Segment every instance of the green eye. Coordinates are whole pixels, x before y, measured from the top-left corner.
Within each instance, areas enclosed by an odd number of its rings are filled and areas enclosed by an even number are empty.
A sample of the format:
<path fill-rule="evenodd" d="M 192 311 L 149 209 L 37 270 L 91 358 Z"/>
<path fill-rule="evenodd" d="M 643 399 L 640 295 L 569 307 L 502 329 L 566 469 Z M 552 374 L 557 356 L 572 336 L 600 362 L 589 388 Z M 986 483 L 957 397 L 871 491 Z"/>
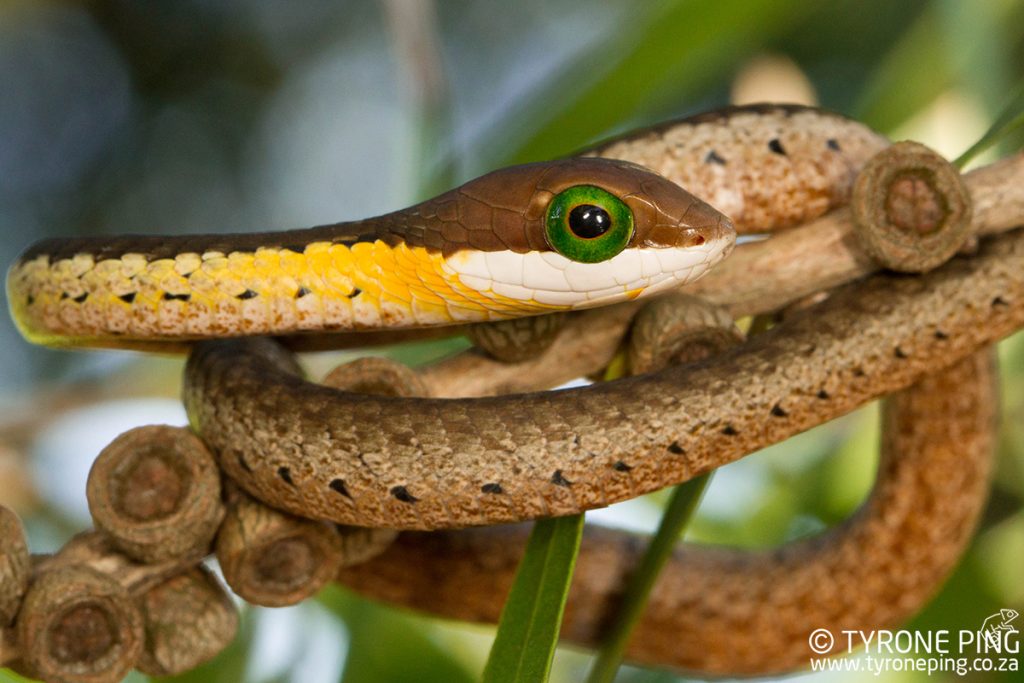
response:
<path fill-rule="evenodd" d="M 572 186 L 558 194 L 550 202 L 547 213 L 545 230 L 547 241 L 554 250 L 573 261 L 588 263 L 597 263 L 611 258 L 620 252 L 629 242 L 633 234 L 634 224 L 632 212 L 626 204 L 610 193 L 598 187 L 589 185 Z"/>

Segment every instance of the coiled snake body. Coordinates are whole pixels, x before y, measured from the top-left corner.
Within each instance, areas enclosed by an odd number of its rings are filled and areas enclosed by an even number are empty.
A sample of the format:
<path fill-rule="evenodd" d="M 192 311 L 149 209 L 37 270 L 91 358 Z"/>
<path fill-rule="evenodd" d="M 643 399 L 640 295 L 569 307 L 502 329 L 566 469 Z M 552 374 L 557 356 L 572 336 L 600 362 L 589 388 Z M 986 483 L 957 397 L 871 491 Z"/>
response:
<path fill-rule="evenodd" d="M 369 222 L 243 239 L 44 243 L 31 249 L 8 275 L 9 300 L 23 333 L 37 342 L 118 345 L 246 334 L 438 324 L 497 319 L 631 299 L 691 280 L 723 258 L 733 243 L 729 220 L 673 183 L 686 187 L 731 217 L 738 232 L 766 231 L 808 220 L 846 202 L 857 170 L 888 141 L 857 123 L 812 108 L 756 105 L 725 110 L 626 136 L 587 153 L 606 160 L 577 159 L 498 172 L 412 209 Z M 306 383 L 292 358 L 270 339 L 203 342 L 188 360 L 185 396 L 189 417 L 235 481 L 264 501 L 297 514 L 359 525 L 414 529 L 473 526 L 579 512 L 677 483 L 743 455 L 745 434 L 769 429 L 778 440 L 898 386 L 913 361 L 877 349 L 907 348 L 925 331 L 950 326 L 973 293 L 939 285 L 913 328 L 886 324 L 884 300 L 914 286 L 898 281 L 859 295 L 879 317 L 867 343 L 856 335 L 862 320 L 820 311 L 792 323 L 798 331 L 781 342 L 770 332 L 713 362 L 571 391 L 470 400 L 400 399 L 350 394 Z M 765 554 L 686 550 L 668 569 L 630 654 L 636 659 L 719 673 L 775 671 L 806 663 L 806 635 L 815 628 L 874 628 L 899 622 L 936 589 L 968 539 L 982 501 L 991 444 L 991 372 L 980 356 L 905 392 L 890 411 L 885 463 L 875 495 L 858 517 L 825 537 Z M 486 529 L 466 535 L 405 536 L 380 559 L 349 570 L 341 579 L 379 596 L 462 618 L 494 620 L 515 559 L 505 529 Z M 576 640 L 593 642 L 611 593 L 639 550 L 622 535 L 600 531 L 586 540 L 575 584 L 585 598 L 570 604 L 565 632 Z M 957 505 L 941 505 L 950 487 L 906 474 L 911 467 L 957 469 Z M 921 537 L 907 506 L 924 506 L 943 543 Z M 717 404 L 745 405 L 741 420 L 721 421 Z M 956 437 L 963 451 L 950 461 L 949 439 Z M 690 389 L 710 383 L 721 388 L 714 396 Z M 792 393 L 794 367 L 804 391 Z M 462 560 L 472 577 L 447 564 Z M 673 182 L 625 162 L 643 164 Z M 415 575 L 401 567 L 433 567 Z"/>

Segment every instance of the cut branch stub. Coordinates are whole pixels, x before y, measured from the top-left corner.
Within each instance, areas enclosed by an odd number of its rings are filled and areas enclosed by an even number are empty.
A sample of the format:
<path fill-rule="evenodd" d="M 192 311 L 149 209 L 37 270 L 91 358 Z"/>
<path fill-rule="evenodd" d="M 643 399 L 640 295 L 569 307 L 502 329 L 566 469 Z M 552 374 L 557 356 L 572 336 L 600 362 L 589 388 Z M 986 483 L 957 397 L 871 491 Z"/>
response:
<path fill-rule="evenodd" d="M 902 272 L 917 273 L 928 271 L 944 263 L 961 249 L 971 235 L 972 207 L 968 191 L 957 169 L 942 157 L 925 146 L 914 142 L 899 142 L 884 150 L 871 159 L 861 172 L 854 186 L 852 205 L 853 220 L 860 243 L 871 256 L 886 268 Z"/>
<path fill-rule="evenodd" d="M 368 561 L 380 554 L 394 542 L 398 534 L 395 529 L 362 527 L 342 525 L 337 525 L 338 540 L 341 554 L 339 569 Z"/>
<path fill-rule="evenodd" d="M 142 651 L 143 640 L 142 619 L 137 607 L 131 602 L 126 590 L 113 579 L 98 571 L 84 566 L 63 566 L 41 572 L 27 592 L 16 623 L 17 634 L 23 661 L 32 675 L 46 680 L 72 683 L 102 683 L 119 681 L 133 668 Z"/>
<path fill-rule="evenodd" d="M 216 656 L 234 639 L 238 625 L 238 615 L 232 600 L 212 572 L 200 565 L 167 580 L 145 593 L 140 599 L 145 631 L 145 647 L 137 665 L 138 670 L 148 675 L 157 676 L 177 675 L 194 668 Z"/>
<path fill-rule="evenodd" d="M 21 522 L 15 513 L 0 505 L 0 629 L 12 622 L 27 588 L 31 571 L 31 562 Z"/>
<path fill-rule="evenodd" d="M 147 426 L 131 430 L 119 436 L 101 452 L 90 472 L 87 488 L 89 506 L 96 528 L 108 536 L 113 544 L 126 554 L 142 562 L 155 562 L 203 552 L 210 545 L 224 514 L 219 470 L 212 455 L 199 438 L 186 429 L 166 426 Z"/>
<path fill-rule="evenodd" d="M 326 523 L 300 518 L 271 508 L 232 488 L 230 492 L 228 512 L 216 539 L 215 552 L 226 581 L 235 593 L 250 603 L 271 607 L 279 607 L 295 604 L 314 594 L 332 578 L 342 563 L 341 548 L 335 527 Z"/>
<path fill-rule="evenodd" d="M 518 362 L 535 357 L 551 346 L 565 324 L 566 313 L 553 313 L 544 315 L 512 319 L 508 320 L 473 324 L 466 327 L 465 332 L 471 342 L 497 360 L 508 363 Z"/>
<path fill-rule="evenodd" d="M 337 389 L 357 393 L 405 397 L 429 395 L 429 387 L 414 370 L 399 362 L 387 358 L 370 356 L 357 359 L 334 368 L 323 380 L 322 384 Z"/>
<path fill-rule="evenodd" d="M 628 354 L 631 375 L 660 370 L 670 365 L 690 363 L 709 357 L 743 341 L 744 336 L 726 310 L 692 295 L 677 293 L 653 299 L 635 316 L 629 337 Z"/>

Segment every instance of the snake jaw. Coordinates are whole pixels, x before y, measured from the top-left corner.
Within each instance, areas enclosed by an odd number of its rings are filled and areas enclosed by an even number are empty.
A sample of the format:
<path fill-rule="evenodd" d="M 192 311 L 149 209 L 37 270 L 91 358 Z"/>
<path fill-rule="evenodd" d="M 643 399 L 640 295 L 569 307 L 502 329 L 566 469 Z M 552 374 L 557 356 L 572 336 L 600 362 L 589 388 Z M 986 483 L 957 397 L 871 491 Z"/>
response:
<path fill-rule="evenodd" d="M 728 255 L 735 244 L 735 236 L 728 224 L 706 232 L 708 237 L 698 243 L 688 240 L 686 246 L 628 248 L 608 260 L 595 264 L 575 262 L 555 252 L 532 251 L 524 254 L 511 251 L 465 252 L 445 261 L 445 269 L 466 288 L 475 292 L 478 303 L 486 307 L 508 306 L 511 302 L 521 306 L 523 314 L 588 308 L 631 300 L 676 288 L 699 279 Z"/>

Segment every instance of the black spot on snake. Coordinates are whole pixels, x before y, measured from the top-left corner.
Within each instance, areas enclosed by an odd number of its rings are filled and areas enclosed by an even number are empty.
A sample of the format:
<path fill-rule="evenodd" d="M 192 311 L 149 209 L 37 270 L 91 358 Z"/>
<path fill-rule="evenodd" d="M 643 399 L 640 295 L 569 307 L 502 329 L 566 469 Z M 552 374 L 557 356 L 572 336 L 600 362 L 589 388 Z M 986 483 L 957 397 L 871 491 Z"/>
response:
<path fill-rule="evenodd" d="M 824 389 L 822 389 L 817 392 L 817 397 L 820 399 L 825 400 L 830 398 L 830 397 L 829 393 Z"/>
<path fill-rule="evenodd" d="M 829 138 L 826 142 L 827 147 L 835 151 L 841 151 L 840 145 L 838 141 L 833 138 Z"/>
<path fill-rule="evenodd" d="M 60 300 L 65 300 L 71 297 L 70 296 L 67 292 L 62 292 L 60 298 Z"/>
<path fill-rule="evenodd" d="M 294 486 L 294 482 L 292 479 L 291 474 L 289 468 L 283 466 L 279 467 L 277 473 L 280 478 L 288 484 Z"/>
<path fill-rule="evenodd" d="M 482 493 L 495 494 L 499 494 L 504 493 L 503 489 L 499 483 L 490 483 L 482 485 L 481 489 Z"/>
<path fill-rule="evenodd" d="M 788 412 L 782 408 L 780 404 L 776 402 L 773 406 L 770 412 L 772 416 L 777 417 L 788 417 Z"/>
<path fill-rule="evenodd" d="M 356 287 L 347 296 L 350 300 L 356 297 L 363 292 L 360 288 Z"/>
<path fill-rule="evenodd" d="M 35 303 L 35 299 L 33 295 L 28 295 L 26 299 L 26 304 L 27 306 L 31 306 Z"/>
<path fill-rule="evenodd" d="M 778 138 L 774 138 L 768 142 L 768 147 L 773 153 L 785 156 L 787 154 L 779 139 Z"/>
<path fill-rule="evenodd" d="M 137 296 L 137 292 L 131 292 L 119 296 L 118 298 L 122 301 L 127 304 L 132 304 Z"/>
<path fill-rule="evenodd" d="M 295 298 L 297 299 L 302 298 L 310 294 L 311 294 L 311 290 L 305 287 L 301 287 L 296 291 Z"/>
<path fill-rule="evenodd" d="M 390 491 L 391 495 L 401 502 L 410 503 L 415 503 L 419 500 L 411 494 L 405 486 L 395 486 Z"/>
<path fill-rule="evenodd" d="M 721 433 L 728 436 L 733 436 L 738 435 L 738 431 L 731 425 L 727 425 L 722 429 Z"/>
<path fill-rule="evenodd" d="M 74 297 L 73 301 L 76 303 L 84 303 L 88 298 L 89 294 L 90 293 L 86 292 Z"/>
<path fill-rule="evenodd" d="M 1000 296 L 996 296 L 991 303 L 992 307 L 1007 306 L 1009 305 L 1007 301 Z"/>
<path fill-rule="evenodd" d="M 347 488 L 345 483 L 343 479 L 336 478 L 329 483 L 329 487 L 334 491 L 351 499 L 352 498 Z"/>
<path fill-rule="evenodd" d="M 862 377 L 866 376 L 866 374 L 863 368 L 861 367 L 856 367 L 853 371 L 853 375 L 856 377 Z"/>
<path fill-rule="evenodd" d="M 174 294 L 166 291 L 163 295 L 163 299 L 166 301 L 179 301 L 186 302 L 190 301 L 191 295 L 189 294 Z"/>
<path fill-rule="evenodd" d="M 902 350 L 898 345 L 894 350 L 894 354 L 896 358 L 903 359 L 909 358 L 908 357 L 907 353 Z"/>
<path fill-rule="evenodd" d="M 572 485 L 572 482 L 566 479 L 563 475 L 561 470 L 556 470 L 552 475 L 551 479 L 551 483 L 559 486 L 568 487 Z"/>
<path fill-rule="evenodd" d="M 948 339 L 948 334 L 941 330 L 938 329 L 934 331 L 934 337 L 939 340 L 944 340 Z"/>
<path fill-rule="evenodd" d="M 258 293 L 250 289 L 246 289 L 245 291 L 235 296 L 240 300 L 247 300 L 252 299 L 258 296 Z"/>
<path fill-rule="evenodd" d="M 631 466 L 620 460 L 614 463 L 612 467 L 617 471 L 622 472 L 627 472 L 633 470 L 632 466 Z"/>
<path fill-rule="evenodd" d="M 686 451 L 676 440 L 668 446 L 667 451 L 675 455 L 684 455 Z"/>
<path fill-rule="evenodd" d="M 713 164 L 724 165 L 726 164 L 726 160 L 718 154 L 715 150 L 710 150 L 704 158 L 704 162 Z"/>

